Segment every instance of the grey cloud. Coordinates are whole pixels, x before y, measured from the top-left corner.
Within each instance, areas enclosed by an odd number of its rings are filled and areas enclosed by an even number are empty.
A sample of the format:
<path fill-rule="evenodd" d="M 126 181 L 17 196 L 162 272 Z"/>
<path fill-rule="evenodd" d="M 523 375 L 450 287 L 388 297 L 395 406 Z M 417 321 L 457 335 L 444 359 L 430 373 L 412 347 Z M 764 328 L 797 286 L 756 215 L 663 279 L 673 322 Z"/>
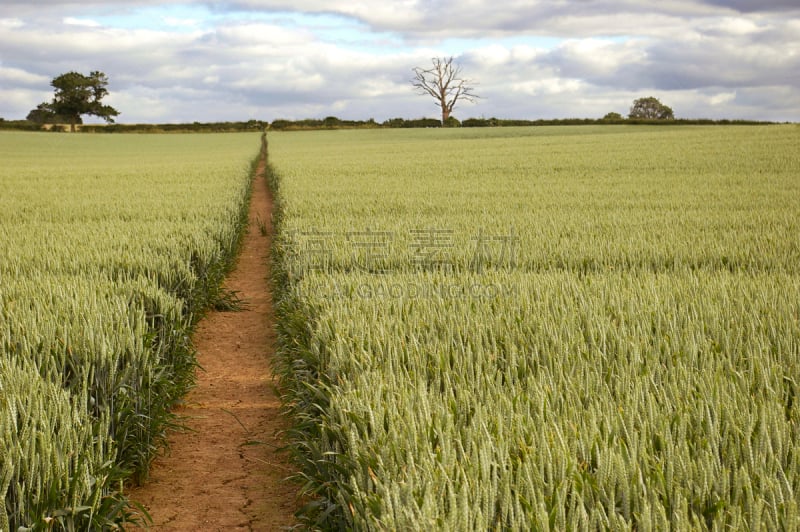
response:
<path fill-rule="evenodd" d="M 683 90 L 710 87 L 742 88 L 766 85 L 786 85 L 800 87 L 800 53 L 789 53 L 792 48 L 800 48 L 800 36 L 790 36 L 791 28 L 777 25 L 771 29 L 751 35 L 707 34 L 699 38 L 691 33 L 676 36 L 672 39 L 647 39 L 639 41 L 613 42 L 595 50 L 582 51 L 563 45 L 546 54 L 541 61 L 565 76 L 582 79 L 595 84 L 634 90 L 651 87 L 667 90 Z"/>
<path fill-rule="evenodd" d="M 475 38 L 534 32 L 541 35 L 576 36 L 601 35 L 662 34 L 680 31 L 689 19 L 699 17 L 727 16 L 737 12 L 744 13 L 790 11 L 800 14 L 800 7 L 795 0 L 709 0 L 662 0 L 655 3 L 650 0 L 574 0 L 563 2 L 520 0 L 507 0 L 500 5 L 495 2 L 465 2 L 458 0 L 439 0 L 389 1 L 378 3 L 354 3 L 349 0 L 297 0 L 290 2 L 283 0 L 232 0 L 227 2 L 215 2 L 208 4 L 217 10 L 250 10 L 267 12 L 288 11 L 323 14 L 333 14 L 358 20 L 374 30 L 395 32 L 402 35 L 410 42 L 424 42 L 441 38 L 457 36 Z"/>
<path fill-rule="evenodd" d="M 786 11 L 795 11 L 799 8 L 796 0 L 704 0 L 707 4 L 719 7 L 729 8 L 744 13 Z"/>

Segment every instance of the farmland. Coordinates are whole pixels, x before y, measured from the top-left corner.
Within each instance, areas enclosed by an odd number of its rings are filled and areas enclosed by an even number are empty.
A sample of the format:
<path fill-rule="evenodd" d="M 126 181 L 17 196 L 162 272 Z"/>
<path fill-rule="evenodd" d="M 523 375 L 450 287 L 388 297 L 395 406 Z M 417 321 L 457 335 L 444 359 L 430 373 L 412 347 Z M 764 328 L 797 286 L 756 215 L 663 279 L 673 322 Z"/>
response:
<path fill-rule="evenodd" d="M 800 526 L 800 408 L 797 398 L 800 373 L 800 132 L 796 126 L 740 127 L 605 127 L 270 133 L 269 154 L 279 210 L 275 257 L 282 381 L 295 422 L 293 433 L 307 491 L 316 495 L 305 517 L 323 527 L 390 530 L 429 529 L 792 529 Z"/>
<path fill-rule="evenodd" d="M 0 529 L 99 529 L 109 527 L 127 511 L 122 481 L 131 475 L 143 477 L 171 419 L 169 410 L 191 383 L 195 362 L 188 336 L 197 318 L 206 308 L 225 301 L 218 285 L 238 244 L 258 142 L 258 135 L 63 135 L 2 132 L 0 136 L 0 342 L 0 494 L 4 495 L 5 511 L 0 511 Z"/>

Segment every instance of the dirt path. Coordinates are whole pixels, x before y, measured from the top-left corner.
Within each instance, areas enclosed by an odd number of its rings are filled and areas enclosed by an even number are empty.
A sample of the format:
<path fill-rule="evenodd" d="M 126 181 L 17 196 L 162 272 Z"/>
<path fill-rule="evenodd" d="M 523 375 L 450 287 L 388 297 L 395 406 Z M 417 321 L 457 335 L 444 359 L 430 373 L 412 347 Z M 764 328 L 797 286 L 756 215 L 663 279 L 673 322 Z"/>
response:
<path fill-rule="evenodd" d="M 249 225 L 237 265 L 225 283 L 226 288 L 238 292 L 247 309 L 241 312 L 210 312 L 198 325 L 193 339 L 202 369 L 198 371 L 196 387 L 190 392 L 179 414 L 188 418 L 185 423 L 193 432 L 172 433 L 169 454 L 154 461 L 147 484 L 130 492 L 131 498 L 145 506 L 153 519 L 153 531 L 281 530 L 296 524 L 293 514 L 296 509 L 294 485 L 284 480 L 291 472 L 284 456 L 275 452 L 280 443 L 275 434 L 282 426 L 270 365 L 274 344 L 273 311 L 268 279 L 272 203 L 264 178 L 265 162 L 262 157 L 254 182 Z M 266 223 L 269 230 L 266 237 L 261 234 L 259 222 Z"/>

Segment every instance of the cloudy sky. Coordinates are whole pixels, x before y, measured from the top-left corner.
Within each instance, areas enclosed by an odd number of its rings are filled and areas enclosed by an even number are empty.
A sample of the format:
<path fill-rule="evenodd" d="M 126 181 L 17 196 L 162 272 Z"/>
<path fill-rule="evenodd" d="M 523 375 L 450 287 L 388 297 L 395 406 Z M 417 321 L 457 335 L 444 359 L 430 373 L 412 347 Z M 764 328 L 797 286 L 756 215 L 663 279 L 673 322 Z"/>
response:
<path fill-rule="evenodd" d="M 736 118 L 800 122 L 800 0 L 407 0 L 176 0 L 171 2 L 142 0 L 2 0 L 0 7 L 0 118 L 23 119 L 31 108 L 52 98 L 51 79 L 64 72 L 100 70 L 108 74 L 110 95 L 104 101 L 120 110 L 119 123 L 321 118 L 331 115 L 349 119 L 438 116 L 433 99 L 415 94 L 411 86 L 412 66 L 428 66 L 433 56 L 454 56 L 467 77 L 475 81 L 482 100 L 457 107 L 455 117 L 546 118 L 601 117 L 612 110 L 626 115 L 634 98 L 653 95 L 673 108 L 678 118 Z"/>

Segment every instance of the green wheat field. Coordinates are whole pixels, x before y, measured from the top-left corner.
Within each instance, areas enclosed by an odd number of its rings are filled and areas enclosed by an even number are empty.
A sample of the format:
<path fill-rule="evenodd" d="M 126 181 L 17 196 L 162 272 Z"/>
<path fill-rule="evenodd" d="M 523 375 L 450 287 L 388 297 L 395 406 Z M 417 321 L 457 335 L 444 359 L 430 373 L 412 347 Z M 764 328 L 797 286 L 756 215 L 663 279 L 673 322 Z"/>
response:
<path fill-rule="evenodd" d="M 311 528 L 339 530 L 790 530 L 800 528 L 800 132 L 798 126 L 608 126 L 267 132 L 269 177 L 276 204 L 272 263 L 278 334 L 277 372 L 291 426 L 288 436 L 307 503 L 300 517 Z M 190 384 L 195 361 L 188 335 L 202 310 L 225 298 L 218 285 L 236 251 L 259 145 L 258 134 L 76 135 L 4 132 L 0 134 L 0 478 L 0 529 L 103 529 L 123 520 L 129 511 L 123 482 L 145 473 L 170 421 L 170 409 Z"/>
<path fill-rule="evenodd" d="M 238 242 L 253 166 L 259 152 L 258 135 L 80 135 L 0 132 L 0 407 L 0 491 L 6 504 L 0 514 L 0 530 L 106 530 L 129 513 L 122 480 L 133 475 L 143 477 L 170 420 L 169 410 L 191 384 L 195 363 L 187 335 L 200 312 L 219 298 L 219 284 Z"/>
<path fill-rule="evenodd" d="M 325 528 L 367 530 L 585 530 L 794 529 L 800 526 L 800 202 L 800 130 L 796 127 L 626 127 L 622 126 L 394 131 L 344 131 L 269 134 L 269 153 L 281 216 L 277 247 L 282 375 L 297 423 L 295 432 L 307 490 L 317 495 L 307 509 L 310 520 Z"/>

